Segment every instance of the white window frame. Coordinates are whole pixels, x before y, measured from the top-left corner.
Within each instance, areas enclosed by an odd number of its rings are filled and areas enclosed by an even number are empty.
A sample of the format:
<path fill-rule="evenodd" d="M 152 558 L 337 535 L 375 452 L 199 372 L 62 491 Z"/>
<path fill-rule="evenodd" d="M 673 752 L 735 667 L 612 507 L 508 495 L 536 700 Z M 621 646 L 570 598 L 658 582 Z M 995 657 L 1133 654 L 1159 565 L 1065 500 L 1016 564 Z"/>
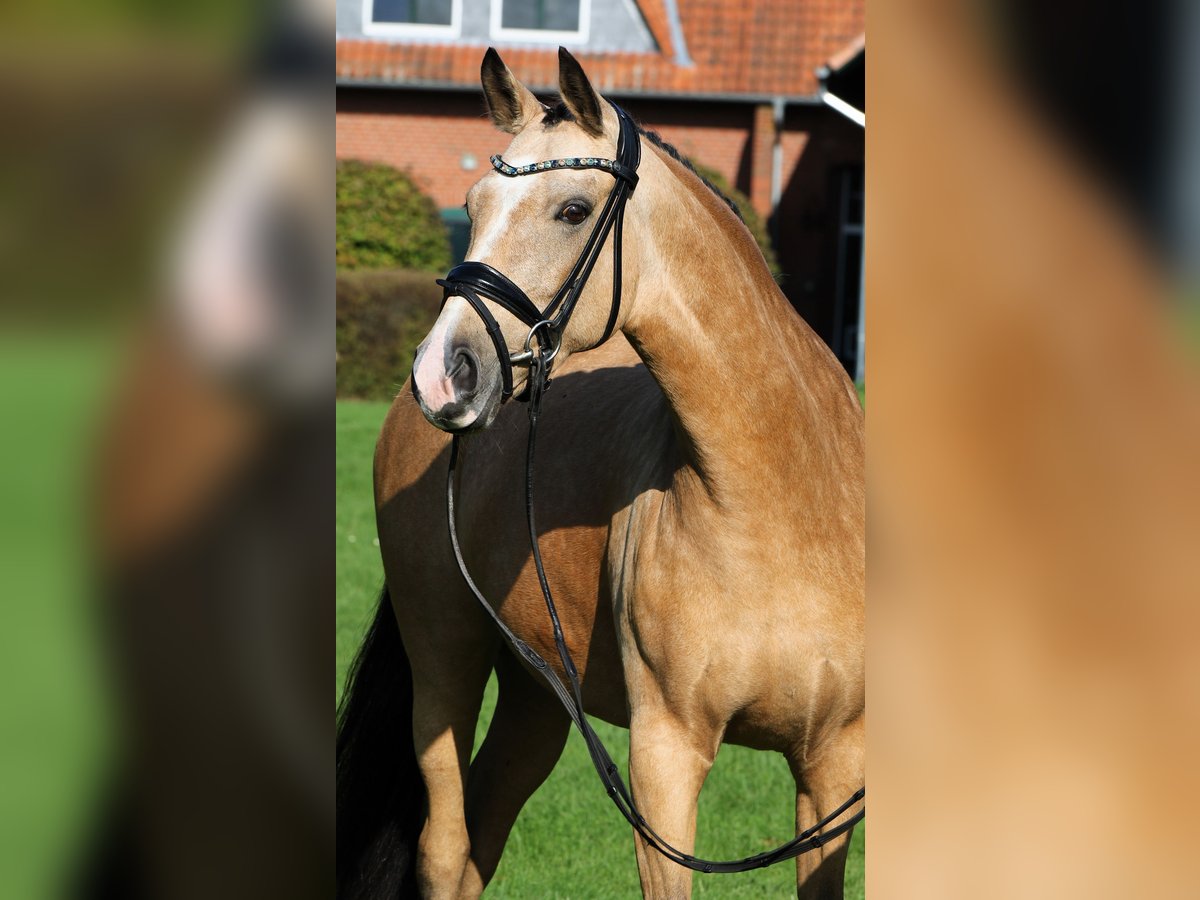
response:
<path fill-rule="evenodd" d="M 502 16 L 503 0 L 491 0 L 490 37 L 495 40 L 522 43 L 571 44 L 587 44 L 590 26 L 590 12 L 591 0 L 579 0 L 580 7 L 579 18 L 580 26 L 577 31 L 512 28 L 502 27 Z"/>
<path fill-rule="evenodd" d="M 451 21 L 449 25 L 414 23 L 378 22 L 373 21 L 373 9 L 375 0 L 363 0 L 362 23 L 362 31 L 364 35 L 385 37 L 403 37 L 437 39 L 454 38 L 460 36 L 462 20 L 462 0 L 451 0 Z"/>

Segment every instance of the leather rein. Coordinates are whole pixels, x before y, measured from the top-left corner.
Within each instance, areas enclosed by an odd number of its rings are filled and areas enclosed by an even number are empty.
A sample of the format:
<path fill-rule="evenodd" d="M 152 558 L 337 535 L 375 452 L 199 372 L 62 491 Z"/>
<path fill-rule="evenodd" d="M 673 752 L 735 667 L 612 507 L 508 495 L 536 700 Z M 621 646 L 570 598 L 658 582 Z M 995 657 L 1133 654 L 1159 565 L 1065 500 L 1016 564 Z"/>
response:
<path fill-rule="evenodd" d="M 527 389 L 517 399 L 528 400 L 529 426 L 526 460 L 526 516 L 535 569 L 552 627 L 555 646 L 568 682 L 564 683 L 540 654 L 511 631 L 479 589 L 468 571 L 457 534 L 455 508 L 455 479 L 459 449 L 458 435 L 453 435 L 447 482 L 447 509 L 450 540 L 458 567 L 469 590 L 517 654 L 529 663 L 555 693 L 584 740 L 596 772 L 618 810 L 649 846 L 671 861 L 695 871 L 733 873 L 764 867 L 814 850 L 846 832 L 865 817 L 865 806 L 843 821 L 820 833 L 865 797 L 865 786 L 815 825 L 775 849 L 741 859 L 725 861 L 706 860 L 677 850 L 657 834 L 638 810 L 618 768 L 585 715 L 579 675 L 568 648 L 542 560 L 534 510 L 534 454 L 542 400 L 566 325 L 609 234 L 613 232 L 613 300 L 601 344 L 611 335 L 620 309 L 622 229 L 625 204 L 636 185 L 641 141 L 631 117 L 613 103 L 620 124 L 616 160 L 587 157 L 564 158 L 514 168 L 495 155 L 491 161 L 496 171 L 510 178 L 560 169 L 595 169 L 610 172 L 617 181 L 575 266 L 544 310 L 539 310 L 522 290 L 503 274 L 483 262 L 467 261 L 455 267 L 438 284 L 444 287 L 443 303 L 453 296 L 463 296 L 484 322 L 501 363 L 504 400 L 512 395 L 512 366 L 528 366 Z M 496 321 L 480 295 L 500 305 L 530 328 L 521 353 L 510 354 Z"/>

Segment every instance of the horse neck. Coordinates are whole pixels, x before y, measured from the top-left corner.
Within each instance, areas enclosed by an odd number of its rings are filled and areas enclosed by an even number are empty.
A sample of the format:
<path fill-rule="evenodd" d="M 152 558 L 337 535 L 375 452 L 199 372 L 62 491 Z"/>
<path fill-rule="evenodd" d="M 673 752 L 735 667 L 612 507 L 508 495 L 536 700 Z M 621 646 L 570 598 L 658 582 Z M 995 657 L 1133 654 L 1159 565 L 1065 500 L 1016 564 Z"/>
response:
<path fill-rule="evenodd" d="M 651 238 L 639 241 L 638 285 L 623 330 L 662 389 L 674 413 L 686 460 L 703 490 L 694 493 L 731 511 L 740 506 L 752 515 L 769 497 L 778 509 L 778 492 L 831 483 L 822 474 L 854 479 L 852 467 L 861 454 L 861 411 L 852 385 L 830 351 L 793 310 L 771 276 L 752 237 L 723 202 L 675 160 L 647 147 L 637 197 L 641 215 L 636 231 Z"/>

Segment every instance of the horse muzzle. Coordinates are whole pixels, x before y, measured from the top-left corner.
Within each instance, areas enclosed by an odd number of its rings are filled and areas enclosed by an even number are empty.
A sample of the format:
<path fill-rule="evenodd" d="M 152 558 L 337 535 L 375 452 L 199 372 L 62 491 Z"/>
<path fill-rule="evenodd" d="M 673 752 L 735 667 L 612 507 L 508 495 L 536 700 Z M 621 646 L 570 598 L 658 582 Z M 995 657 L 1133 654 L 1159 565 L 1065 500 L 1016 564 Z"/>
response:
<path fill-rule="evenodd" d="M 439 429 L 452 433 L 463 433 L 486 428 L 494 418 L 500 403 L 502 387 L 497 367 L 484 361 L 488 359 L 469 343 L 432 344 L 428 341 L 419 347 L 415 357 L 411 385 L 413 395 L 428 421 Z"/>

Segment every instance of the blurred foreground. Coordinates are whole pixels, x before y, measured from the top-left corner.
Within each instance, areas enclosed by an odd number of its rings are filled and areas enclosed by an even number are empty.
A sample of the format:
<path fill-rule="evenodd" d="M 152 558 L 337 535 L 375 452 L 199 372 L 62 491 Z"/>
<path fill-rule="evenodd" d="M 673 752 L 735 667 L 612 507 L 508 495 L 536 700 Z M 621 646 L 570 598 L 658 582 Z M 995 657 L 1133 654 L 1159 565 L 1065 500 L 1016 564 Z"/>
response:
<path fill-rule="evenodd" d="M 6 426 L 0 485 L 5 564 L 2 578 L 4 703 L 0 719 L 0 863 L 6 896 L 327 897 L 333 872 L 332 728 L 328 691 L 334 565 L 325 545 L 333 511 L 332 204 L 332 10 L 319 3 L 164 5 L 63 3 L 13 13 L 0 30 L 1 103 L 8 136 L 0 153 L 0 348 L 0 413 Z"/>
<path fill-rule="evenodd" d="M 1191 857 L 1200 812 L 1200 406 L 1197 402 L 1197 276 L 1195 185 L 1197 81 L 1180 79 L 1177 63 L 1198 58 L 1196 5 L 967 4 L 948 0 L 915 0 L 870 6 L 867 264 L 871 595 L 869 603 L 871 835 L 867 895 L 887 898 L 1200 897 L 1200 874 Z"/>

